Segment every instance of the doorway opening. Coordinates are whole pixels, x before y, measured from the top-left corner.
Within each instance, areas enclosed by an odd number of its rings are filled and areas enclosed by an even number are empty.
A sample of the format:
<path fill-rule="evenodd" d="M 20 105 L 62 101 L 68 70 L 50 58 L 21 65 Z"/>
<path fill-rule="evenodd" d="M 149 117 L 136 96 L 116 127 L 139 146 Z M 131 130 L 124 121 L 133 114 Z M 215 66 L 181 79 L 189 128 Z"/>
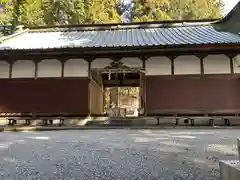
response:
<path fill-rule="evenodd" d="M 115 111 L 111 113 L 115 113 L 110 115 L 113 115 L 111 116 L 131 117 L 135 117 L 139 116 L 140 104 L 140 94 L 139 87 L 134 87 L 128 86 L 130 87 L 105 87 L 104 96 L 104 112 L 108 114 L 110 113 L 110 111 L 115 109 Z M 116 93 L 116 97 L 115 95 Z"/>
<path fill-rule="evenodd" d="M 103 114 L 113 117 L 136 117 L 144 114 L 145 100 L 145 85 L 144 80 L 145 74 L 142 68 L 131 68 L 118 61 L 114 61 L 108 66 L 102 69 L 92 69 L 91 78 L 98 86 L 98 93 L 92 93 L 90 98 L 91 102 L 90 104 L 91 108 L 90 109 L 95 112 L 100 109 L 97 107 L 102 107 Z M 97 90 L 92 87 L 91 89 L 95 92 L 97 92 Z M 102 91 L 102 96 L 99 95 Z"/>

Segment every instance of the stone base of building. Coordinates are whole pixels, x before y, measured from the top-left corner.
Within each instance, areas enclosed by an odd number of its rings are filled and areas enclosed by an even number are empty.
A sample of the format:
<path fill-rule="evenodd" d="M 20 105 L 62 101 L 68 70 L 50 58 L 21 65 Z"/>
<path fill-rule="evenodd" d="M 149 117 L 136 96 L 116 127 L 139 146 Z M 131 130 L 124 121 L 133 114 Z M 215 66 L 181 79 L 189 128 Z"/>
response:
<path fill-rule="evenodd" d="M 236 160 L 232 161 L 220 161 L 219 165 L 220 167 L 220 172 L 221 180 L 239 180 L 240 178 L 240 164 L 239 160 Z"/>
<path fill-rule="evenodd" d="M 149 116 L 135 117 L 110 117 L 102 116 L 94 117 L 84 116 L 78 117 L 64 117 L 65 120 L 63 124 L 66 125 L 110 125 L 115 126 L 113 125 L 120 126 L 118 125 L 131 126 L 140 126 L 138 125 L 145 126 L 226 126 L 224 119 L 215 119 L 215 123 L 213 124 L 209 124 L 209 117 L 191 117 L 194 121 L 193 125 L 192 122 L 188 119 L 183 117 L 179 118 L 178 117 L 178 122 L 176 124 L 176 118 L 172 117 L 165 117 L 167 118 L 161 117 L 161 118 Z M 42 125 L 43 119 L 53 120 L 53 125 L 58 124 L 59 124 L 59 117 L 50 117 L 46 118 L 42 117 L 43 118 L 32 119 L 30 125 Z M 239 119 L 229 119 L 230 121 L 230 126 L 240 126 L 240 122 Z M 17 120 L 17 124 L 22 125 L 20 124 L 25 124 L 25 119 L 29 119 L 30 118 L 18 117 L 17 117 L 12 118 Z M 9 117 L 4 117 L 6 118 L 0 118 L 0 125 L 7 125 L 9 121 L 8 122 Z"/>

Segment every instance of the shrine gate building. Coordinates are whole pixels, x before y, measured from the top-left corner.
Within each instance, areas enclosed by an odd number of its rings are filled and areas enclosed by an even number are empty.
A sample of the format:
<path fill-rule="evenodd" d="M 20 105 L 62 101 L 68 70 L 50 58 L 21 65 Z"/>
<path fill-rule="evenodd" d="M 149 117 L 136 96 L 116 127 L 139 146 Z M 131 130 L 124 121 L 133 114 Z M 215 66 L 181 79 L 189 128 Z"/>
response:
<path fill-rule="evenodd" d="M 240 36 L 231 32 L 221 31 L 217 28 L 221 21 L 211 20 L 207 21 L 189 21 L 136 23 L 124 24 L 83 25 L 40 27 L 30 27 L 18 30 L 15 34 L 4 38 L 0 45 L 0 113 L 29 113 L 68 114 L 83 116 L 92 115 L 104 115 L 104 87 L 113 85 L 124 86 L 140 86 L 140 101 L 141 115 L 148 116 L 160 114 L 185 114 L 189 113 L 198 114 L 240 114 L 240 61 L 239 57 L 240 47 Z M 115 77 L 109 79 L 109 73 Z M 122 80 L 123 74 L 128 78 Z"/>

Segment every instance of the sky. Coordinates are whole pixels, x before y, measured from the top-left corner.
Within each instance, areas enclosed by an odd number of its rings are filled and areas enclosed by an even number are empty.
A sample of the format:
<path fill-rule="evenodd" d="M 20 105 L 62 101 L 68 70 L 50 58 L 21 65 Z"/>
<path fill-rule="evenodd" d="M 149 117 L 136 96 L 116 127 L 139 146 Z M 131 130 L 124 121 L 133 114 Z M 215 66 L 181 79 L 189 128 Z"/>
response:
<path fill-rule="evenodd" d="M 224 12 L 225 11 L 224 13 L 227 13 L 232 10 L 235 5 L 240 1 L 238 0 L 224 0 L 225 6 Z"/>

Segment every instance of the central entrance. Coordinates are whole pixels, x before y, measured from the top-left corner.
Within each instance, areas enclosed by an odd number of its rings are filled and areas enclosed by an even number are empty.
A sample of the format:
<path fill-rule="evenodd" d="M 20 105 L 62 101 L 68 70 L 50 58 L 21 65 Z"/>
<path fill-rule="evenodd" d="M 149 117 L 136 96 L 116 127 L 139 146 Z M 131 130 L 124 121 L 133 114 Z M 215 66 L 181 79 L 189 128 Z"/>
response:
<path fill-rule="evenodd" d="M 111 117 L 136 117 L 144 114 L 144 104 L 145 106 L 144 99 L 144 80 L 145 74 L 142 68 L 134 68 L 126 66 L 122 63 L 118 61 L 114 61 L 108 66 L 102 69 L 93 69 L 94 73 L 92 74 L 97 74 L 101 76 L 103 95 L 103 110 L 105 114 Z"/>
<path fill-rule="evenodd" d="M 107 87 L 105 88 L 104 101 L 104 111 L 110 116 L 130 117 L 136 117 L 140 115 L 140 108 L 141 108 L 140 104 L 139 87 L 133 87 L 130 86 L 126 87 Z"/>

